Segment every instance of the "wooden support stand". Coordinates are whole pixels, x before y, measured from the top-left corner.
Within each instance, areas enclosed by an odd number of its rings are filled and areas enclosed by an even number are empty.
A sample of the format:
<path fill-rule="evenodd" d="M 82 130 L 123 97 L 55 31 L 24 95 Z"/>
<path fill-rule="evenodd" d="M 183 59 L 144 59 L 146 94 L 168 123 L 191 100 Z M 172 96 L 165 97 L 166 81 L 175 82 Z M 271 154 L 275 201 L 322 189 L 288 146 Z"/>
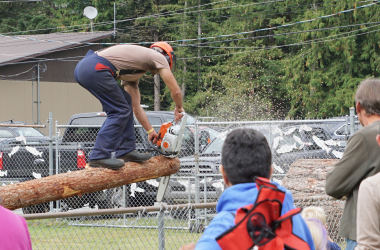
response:
<path fill-rule="evenodd" d="M 90 193 L 102 190 L 116 187 L 128 184 L 170 175 L 175 173 L 179 170 L 180 164 L 178 158 L 167 158 L 163 156 L 156 156 L 142 163 L 128 162 L 124 164 L 126 165 L 117 171 L 104 168 L 95 168 L 87 167 L 83 170 L 59 174 L 19 183 L 0 187 L 0 205 L 1 205 L 11 210 L 41 203 L 63 199 L 76 195 L 80 195 L 86 193 Z"/>

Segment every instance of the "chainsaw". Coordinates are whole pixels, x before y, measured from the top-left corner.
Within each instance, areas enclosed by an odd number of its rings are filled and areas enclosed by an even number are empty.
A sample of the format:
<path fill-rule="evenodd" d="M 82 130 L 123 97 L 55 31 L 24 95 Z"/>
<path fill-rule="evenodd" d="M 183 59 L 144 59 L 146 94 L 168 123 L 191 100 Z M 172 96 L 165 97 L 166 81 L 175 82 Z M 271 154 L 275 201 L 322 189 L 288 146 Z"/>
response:
<path fill-rule="evenodd" d="M 179 153 L 181 149 L 182 141 L 185 127 L 187 119 L 187 116 L 184 112 L 180 121 L 175 122 L 175 120 L 162 124 L 158 134 L 158 138 L 156 143 L 150 143 L 153 149 L 166 157 L 172 158 L 176 157 Z M 157 191 L 156 200 L 158 202 L 162 202 L 167 188 L 169 184 L 170 176 L 164 176 L 160 179 L 159 186 Z"/>
<path fill-rule="evenodd" d="M 187 117 L 184 112 L 181 120 L 177 122 L 173 121 L 162 124 L 158 133 L 157 143 L 151 143 L 153 149 L 163 155 L 167 157 L 176 157 L 179 153 L 181 149 L 182 141 L 185 125 L 186 125 Z"/>

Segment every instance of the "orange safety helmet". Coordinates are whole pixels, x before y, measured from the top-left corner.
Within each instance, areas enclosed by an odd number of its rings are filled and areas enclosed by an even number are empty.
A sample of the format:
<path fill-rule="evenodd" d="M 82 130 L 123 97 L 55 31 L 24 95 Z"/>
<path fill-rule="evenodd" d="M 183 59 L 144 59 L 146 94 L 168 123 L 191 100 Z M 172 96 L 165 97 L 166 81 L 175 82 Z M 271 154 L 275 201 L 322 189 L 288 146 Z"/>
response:
<path fill-rule="evenodd" d="M 175 55 L 173 49 L 167 42 L 164 42 L 160 41 L 162 42 L 157 42 L 153 43 L 150 47 L 151 48 L 157 47 L 162 49 L 165 52 L 164 55 L 168 61 L 170 68 L 171 69 L 172 69 L 175 59 Z"/>

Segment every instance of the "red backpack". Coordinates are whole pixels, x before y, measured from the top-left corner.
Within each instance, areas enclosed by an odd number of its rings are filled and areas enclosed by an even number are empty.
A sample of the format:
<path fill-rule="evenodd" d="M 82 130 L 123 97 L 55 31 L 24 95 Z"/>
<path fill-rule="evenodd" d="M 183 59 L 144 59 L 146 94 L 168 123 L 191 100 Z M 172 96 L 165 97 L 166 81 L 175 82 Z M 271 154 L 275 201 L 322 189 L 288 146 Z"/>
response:
<path fill-rule="evenodd" d="M 250 249 L 256 246 L 260 250 L 293 249 L 310 249 L 310 246 L 302 239 L 292 233 L 292 217 L 301 212 L 301 208 L 292 209 L 281 217 L 282 204 L 286 193 L 278 189 L 276 185 L 272 184 L 268 179 L 257 177 L 255 181 L 258 189 L 259 189 L 257 198 L 254 204 L 247 205 L 238 209 L 235 218 L 235 226 L 225 232 L 216 238 L 217 242 L 222 249 L 235 250 Z"/>

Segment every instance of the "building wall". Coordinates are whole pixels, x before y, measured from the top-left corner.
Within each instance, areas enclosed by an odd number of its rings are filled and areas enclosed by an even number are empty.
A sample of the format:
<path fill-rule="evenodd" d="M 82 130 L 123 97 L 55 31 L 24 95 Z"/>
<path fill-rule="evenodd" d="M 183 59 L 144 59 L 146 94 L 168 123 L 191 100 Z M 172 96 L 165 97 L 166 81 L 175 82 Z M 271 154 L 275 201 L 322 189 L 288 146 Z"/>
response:
<path fill-rule="evenodd" d="M 76 83 L 74 77 L 74 69 L 78 61 L 86 54 L 89 49 L 97 50 L 103 47 L 95 44 L 91 46 L 82 46 L 75 48 L 65 49 L 47 54 L 40 57 L 46 59 L 40 62 L 40 123 L 46 125 L 48 120 L 49 112 L 53 112 L 53 122 L 58 121 L 58 124 L 66 124 L 72 114 L 77 113 L 102 111 L 101 105 L 98 100 L 94 97 L 86 90 Z M 22 121 L 28 124 L 37 124 L 37 63 L 32 61 L 36 60 L 31 58 L 31 61 L 25 61 L 14 63 L 0 67 L 0 122 L 9 120 Z M 49 130 L 45 128 L 40 130 L 47 135 Z"/>
<path fill-rule="evenodd" d="M 49 112 L 53 113 L 54 124 L 57 119 L 59 124 L 66 124 L 72 114 L 86 112 L 96 112 L 102 110 L 100 102 L 86 90 L 76 83 L 50 82 L 40 82 L 40 120 L 42 124 L 47 124 Z M 33 102 L 37 100 L 37 86 L 36 82 L 28 81 L 14 81 L 0 80 L 0 122 L 9 120 L 22 121 L 28 124 L 33 124 L 37 123 L 37 104 Z M 47 129 L 41 130 L 47 135 Z"/>
<path fill-rule="evenodd" d="M 92 46 L 87 46 L 62 50 L 49 53 L 39 57 L 19 62 L 12 63 L 5 66 L 0 66 L 0 80 L 30 80 L 32 79 L 37 80 L 37 61 L 39 61 L 40 69 L 40 81 L 51 82 L 75 82 L 74 75 L 74 70 L 76 65 L 81 58 L 85 56 L 89 49 L 96 51 L 103 47 L 99 45 L 90 45 Z M 7 76 L 9 77 L 2 77 Z"/>

